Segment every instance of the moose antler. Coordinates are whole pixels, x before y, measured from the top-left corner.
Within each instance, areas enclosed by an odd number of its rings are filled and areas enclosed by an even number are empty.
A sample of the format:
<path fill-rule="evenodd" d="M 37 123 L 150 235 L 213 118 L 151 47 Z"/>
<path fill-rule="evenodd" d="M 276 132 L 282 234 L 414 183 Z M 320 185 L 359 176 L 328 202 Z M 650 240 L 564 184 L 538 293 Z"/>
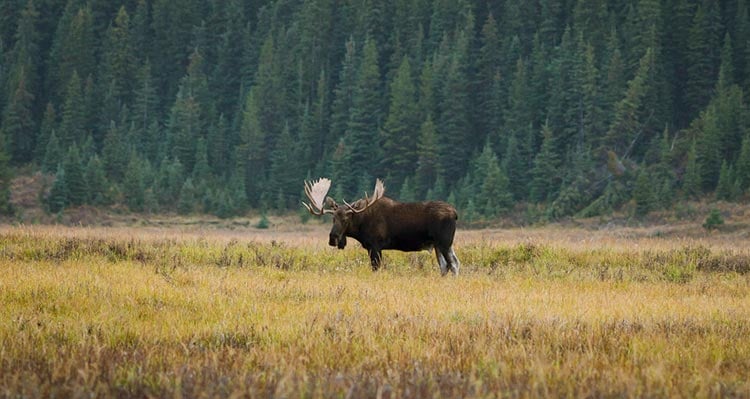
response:
<path fill-rule="evenodd" d="M 353 206 L 345 201 L 344 200 L 344 204 L 349 208 L 349 210 L 355 213 L 359 213 L 364 211 L 378 200 L 384 195 L 385 189 L 383 182 L 379 179 L 376 179 L 376 182 L 372 197 L 368 197 L 366 193 L 364 198 L 365 204 L 361 209 L 358 209 Z"/>
<path fill-rule="evenodd" d="M 303 202 L 302 203 L 308 210 L 308 211 L 314 215 L 321 216 L 327 213 L 333 213 L 333 211 L 329 209 L 324 209 L 326 195 L 331 187 L 331 181 L 327 178 L 321 178 L 314 182 L 304 181 L 305 189 L 305 194 L 309 200 L 310 204 Z"/>

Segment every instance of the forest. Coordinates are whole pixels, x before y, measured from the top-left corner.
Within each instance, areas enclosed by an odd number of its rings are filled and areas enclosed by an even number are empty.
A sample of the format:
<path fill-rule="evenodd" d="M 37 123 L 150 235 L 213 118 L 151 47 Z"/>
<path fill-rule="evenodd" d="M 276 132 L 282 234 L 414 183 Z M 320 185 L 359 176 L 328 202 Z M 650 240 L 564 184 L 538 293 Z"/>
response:
<path fill-rule="evenodd" d="M 456 205 L 463 220 L 492 220 L 519 211 L 531 221 L 602 215 L 625 209 L 637 217 L 692 199 L 743 201 L 750 195 L 750 118 L 743 94 L 750 89 L 750 21 L 745 0 L 223 0 L 0 0 L 0 213 L 14 213 L 10 199 L 11 181 L 18 174 L 41 172 L 55 179 L 39 196 L 51 214 L 75 206 L 120 207 L 143 213 L 206 213 L 229 217 L 251 211 L 299 211 L 303 180 L 326 175 L 333 180 L 332 197 L 351 201 L 371 190 L 376 177 L 383 178 L 390 196 L 403 200 L 441 199 Z"/>

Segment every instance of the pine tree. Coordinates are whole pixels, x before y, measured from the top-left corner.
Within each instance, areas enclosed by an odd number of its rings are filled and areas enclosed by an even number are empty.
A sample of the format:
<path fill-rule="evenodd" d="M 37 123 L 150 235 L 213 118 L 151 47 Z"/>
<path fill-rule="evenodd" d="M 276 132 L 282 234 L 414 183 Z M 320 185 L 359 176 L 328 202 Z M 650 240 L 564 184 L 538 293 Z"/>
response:
<path fill-rule="evenodd" d="M 55 179 L 52 185 L 48 196 L 46 199 L 46 205 L 49 212 L 54 213 L 58 213 L 68 206 L 68 197 L 67 188 L 65 184 L 65 171 L 60 163 L 55 174 Z"/>
<path fill-rule="evenodd" d="M 717 112 L 715 107 L 709 107 L 702 115 L 699 122 L 700 126 L 700 131 L 697 140 L 697 144 L 696 161 L 700 171 L 701 185 L 704 192 L 710 192 L 714 190 L 718 181 L 721 165 L 721 150 L 720 152 L 721 131 L 718 122 Z"/>
<path fill-rule="evenodd" d="M 131 152 L 130 155 L 122 185 L 125 196 L 125 203 L 131 211 L 138 212 L 142 211 L 144 209 L 145 197 L 145 186 L 143 172 L 143 168 L 144 160 L 139 157 L 135 152 Z"/>
<path fill-rule="evenodd" d="M 179 197 L 179 201 L 177 205 L 177 209 L 179 213 L 184 215 L 189 214 L 194 212 L 196 205 L 196 195 L 195 188 L 190 178 L 185 180 L 180 191 Z"/>
<path fill-rule="evenodd" d="M 750 135 L 746 134 L 742 141 L 740 153 L 736 165 L 736 175 L 740 191 L 745 193 L 750 187 Z"/>
<path fill-rule="evenodd" d="M 82 90 L 82 84 L 77 72 L 73 70 L 72 75 L 68 83 L 65 97 L 62 109 L 62 118 L 58 134 L 62 146 L 67 149 L 72 145 L 81 143 L 85 135 L 84 127 L 86 126 L 85 113 L 85 107 Z"/>
<path fill-rule="evenodd" d="M 95 44 L 94 21 L 90 6 L 79 7 L 79 2 L 69 1 L 63 15 L 59 21 L 52 45 L 50 56 L 51 60 L 47 82 L 50 86 L 50 92 L 54 94 L 53 101 L 70 96 L 70 92 L 65 93 L 65 87 L 69 87 L 74 73 L 81 77 L 95 76 L 96 63 L 95 51 L 99 47 Z"/>
<path fill-rule="evenodd" d="M 725 159 L 721 166 L 719 177 L 715 192 L 716 198 L 719 200 L 730 201 L 734 199 L 734 187 L 735 177 L 734 168 L 728 165 Z"/>
<path fill-rule="evenodd" d="M 688 153 L 687 162 L 682 180 L 682 187 L 683 195 L 688 198 L 695 198 L 700 195 L 702 190 L 701 186 L 702 184 L 700 166 L 697 160 L 697 154 L 696 143 L 694 140 Z"/>
<path fill-rule="evenodd" d="M 0 131 L 0 215 L 6 215 L 12 213 L 12 207 L 10 201 L 10 193 L 11 173 L 9 165 L 9 156 L 5 153 L 4 139 L 2 131 Z"/>
<path fill-rule="evenodd" d="M 87 202 L 88 192 L 82 163 L 78 147 L 74 145 L 70 147 L 63 163 L 64 175 L 64 184 L 66 191 L 67 201 L 66 205 L 78 206 Z"/>
<path fill-rule="evenodd" d="M 711 90 L 714 85 L 718 71 L 716 69 L 718 54 L 716 50 L 720 48 L 720 37 L 716 37 L 712 23 L 713 12 L 716 6 L 712 6 L 710 1 L 699 5 L 696 11 L 689 31 L 687 60 L 688 62 L 686 88 L 685 94 L 689 110 L 694 114 L 701 110 L 709 101 Z"/>
<path fill-rule="evenodd" d="M 129 104 L 131 99 L 135 74 L 134 68 L 137 61 L 130 30 L 130 18 L 124 6 L 121 6 L 115 18 L 107 30 L 104 42 L 103 61 L 100 67 L 100 81 L 113 85 L 111 95 L 118 104 Z"/>
<path fill-rule="evenodd" d="M 654 209 L 654 205 L 655 199 L 652 185 L 653 185 L 648 172 L 642 167 L 638 174 L 633 191 L 633 199 L 635 202 L 635 216 L 640 217 L 646 216 L 650 211 Z"/>
<path fill-rule="evenodd" d="M 424 195 L 429 189 L 433 189 L 437 179 L 439 162 L 438 155 L 438 146 L 436 134 L 436 129 L 431 117 L 429 115 L 421 126 L 419 139 L 417 145 L 417 156 L 415 183 L 415 190 L 418 196 Z M 433 195 L 439 194 L 433 190 Z"/>
<path fill-rule="evenodd" d="M 32 157 L 35 137 L 35 129 L 32 112 L 32 108 L 34 99 L 34 95 L 28 90 L 24 71 L 21 72 L 8 103 L 5 108 L 0 128 L 4 133 L 6 140 L 10 142 L 9 148 L 11 149 L 12 160 L 16 163 L 22 163 L 29 162 Z"/>
<path fill-rule="evenodd" d="M 114 122 L 112 122 L 105 138 L 102 151 L 102 159 L 108 178 L 115 182 L 121 182 L 125 174 L 129 158 L 129 151 L 125 142 L 124 133 Z"/>
<path fill-rule="evenodd" d="M 364 42 L 363 57 L 358 73 L 356 86 L 354 91 L 350 116 L 345 136 L 349 154 L 349 168 L 360 176 L 368 175 L 372 177 L 377 169 L 377 151 L 378 133 L 381 120 L 381 101 L 380 74 L 378 64 L 378 54 L 375 42 L 371 39 Z M 354 195 L 360 191 L 359 182 L 353 186 L 344 187 L 344 194 Z M 373 183 L 369 182 L 367 186 Z"/>
<path fill-rule="evenodd" d="M 470 129 L 467 110 L 468 102 L 468 78 L 466 74 L 466 54 L 461 50 L 466 50 L 457 45 L 448 61 L 445 79 L 440 90 L 439 107 L 441 111 L 436 123 L 439 147 L 439 173 L 445 177 L 446 181 L 455 182 L 462 176 L 466 167 L 471 144 L 468 136 Z"/>
<path fill-rule="evenodd" d="M 56 117 L 56 112 L 54 106 L 49 102 L 46 107 L 40 127 L 38 136 L 35 144 L 34 159 L 41 163 L 44 159 L 48 143 L 53 133 L 56 129 L 57 122 Z"/>
<path fill-rule="evenodd" d="M 271 192 L 280 193 L 280 197 L 277 206 L 281 209 L 286 209 L 289 203 L 291 203 L 291 197 L 296 193 L 300 183 L 300 177 L 303 173 L 300 169 L 296 154 L 298 153 L 295 143 L 295 139 L 291 134 L 289 126 L 287 123 L 281 134 L 271 155 L 271 164 L 269 174 L 269 187 L 266 189 Z"/>
<path fill-rule="evenodd" d="M 554 139 L 550 126 L 546 123 L 542 128 L 543 141 L 540 151 L 535 157 L 533 167 L 530 173 L 532 179 L 530 185 L 529 200 L 536 202 L 544 202 L 555 193 L 560 184 L 559 177 L 559 171 L 560 163 L 554 148 Z"/>
<path fill-rule="evenodd" d="M 415 87 L 412 80 L 410 63 L 408 58 L 404 57 L 390 86 L 390 101 L 389 112 L 382 133 L 382 141 L 383 155 L 381 159 L 381 169 L 384 175 L 389 175 L 393 185 L 400 186 L 405 179 L 413 173 L 413 166 L 417 160 L 418 121 L 415 119 L 417 115 Z"/>
<path fill-rule="evenodd" d="M 88 203 L 96 206 L 107 205 L 109 201 L 108 195 L 109 183 L 106 178 L 106 174 L 103 163 L 96 154 L 89 159 L 85 169 L 85 178 L 88 191 Z"/>
<path fill-rule="evenodd" d="M 509 180 L 503 169 L 501 169 L 496 155 L 493 152 L 487 165 L 486 175 L 483 182 L 481 182 L 481 188 L 477 197 L 479 206 L 485 216 L 491 218 L 503 213 L 509 209 L 513 201 L 513 197 L 509 185 Z"/>
<path fill-rule="evenodd" d="M 52 131 L 51 135 L 47 143 L 45 153 L 42 164 L 42 170 L 47 173 L 52 173 L 57 170 L 58 165 L 60 164 L 63 158 L 61 145 L 54 131 Z"/>

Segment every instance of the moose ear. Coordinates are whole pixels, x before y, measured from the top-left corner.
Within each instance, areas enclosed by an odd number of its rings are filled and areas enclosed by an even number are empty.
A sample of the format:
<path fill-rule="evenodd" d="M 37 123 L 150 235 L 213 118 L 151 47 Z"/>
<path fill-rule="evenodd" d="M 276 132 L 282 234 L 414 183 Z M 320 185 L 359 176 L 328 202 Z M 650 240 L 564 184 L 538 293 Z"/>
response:
<path fill-rule="evenodd" d="M 338 208 L 338 204 L 329 196 L 330 197 L 326 197 L 326 203 L 331 209 L 335 210 Z"/>

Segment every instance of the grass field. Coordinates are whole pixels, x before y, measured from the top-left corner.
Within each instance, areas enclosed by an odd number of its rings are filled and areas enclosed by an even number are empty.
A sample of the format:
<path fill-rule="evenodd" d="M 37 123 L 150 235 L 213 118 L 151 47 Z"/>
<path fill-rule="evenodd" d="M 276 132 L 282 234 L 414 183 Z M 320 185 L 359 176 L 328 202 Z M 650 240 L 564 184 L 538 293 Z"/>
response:
<path fill-rule="evenodd" d="M 343 251 L 327 248 L 327 226 L 316 225 L 263 231 L 253 229 L 0 227 L 0 397 L 17 397 L 635 397 L 750 397 L 750 254 L 744 234 L 685 234 L 668 228 L 592 230 L 558 227 L 457 232 L 456 251 L 462 262 L 461 276 L 441 278 L 433 254 L 385 252 L 386 270 L 371 272 L 365 251 L 353 244 Z"/>

